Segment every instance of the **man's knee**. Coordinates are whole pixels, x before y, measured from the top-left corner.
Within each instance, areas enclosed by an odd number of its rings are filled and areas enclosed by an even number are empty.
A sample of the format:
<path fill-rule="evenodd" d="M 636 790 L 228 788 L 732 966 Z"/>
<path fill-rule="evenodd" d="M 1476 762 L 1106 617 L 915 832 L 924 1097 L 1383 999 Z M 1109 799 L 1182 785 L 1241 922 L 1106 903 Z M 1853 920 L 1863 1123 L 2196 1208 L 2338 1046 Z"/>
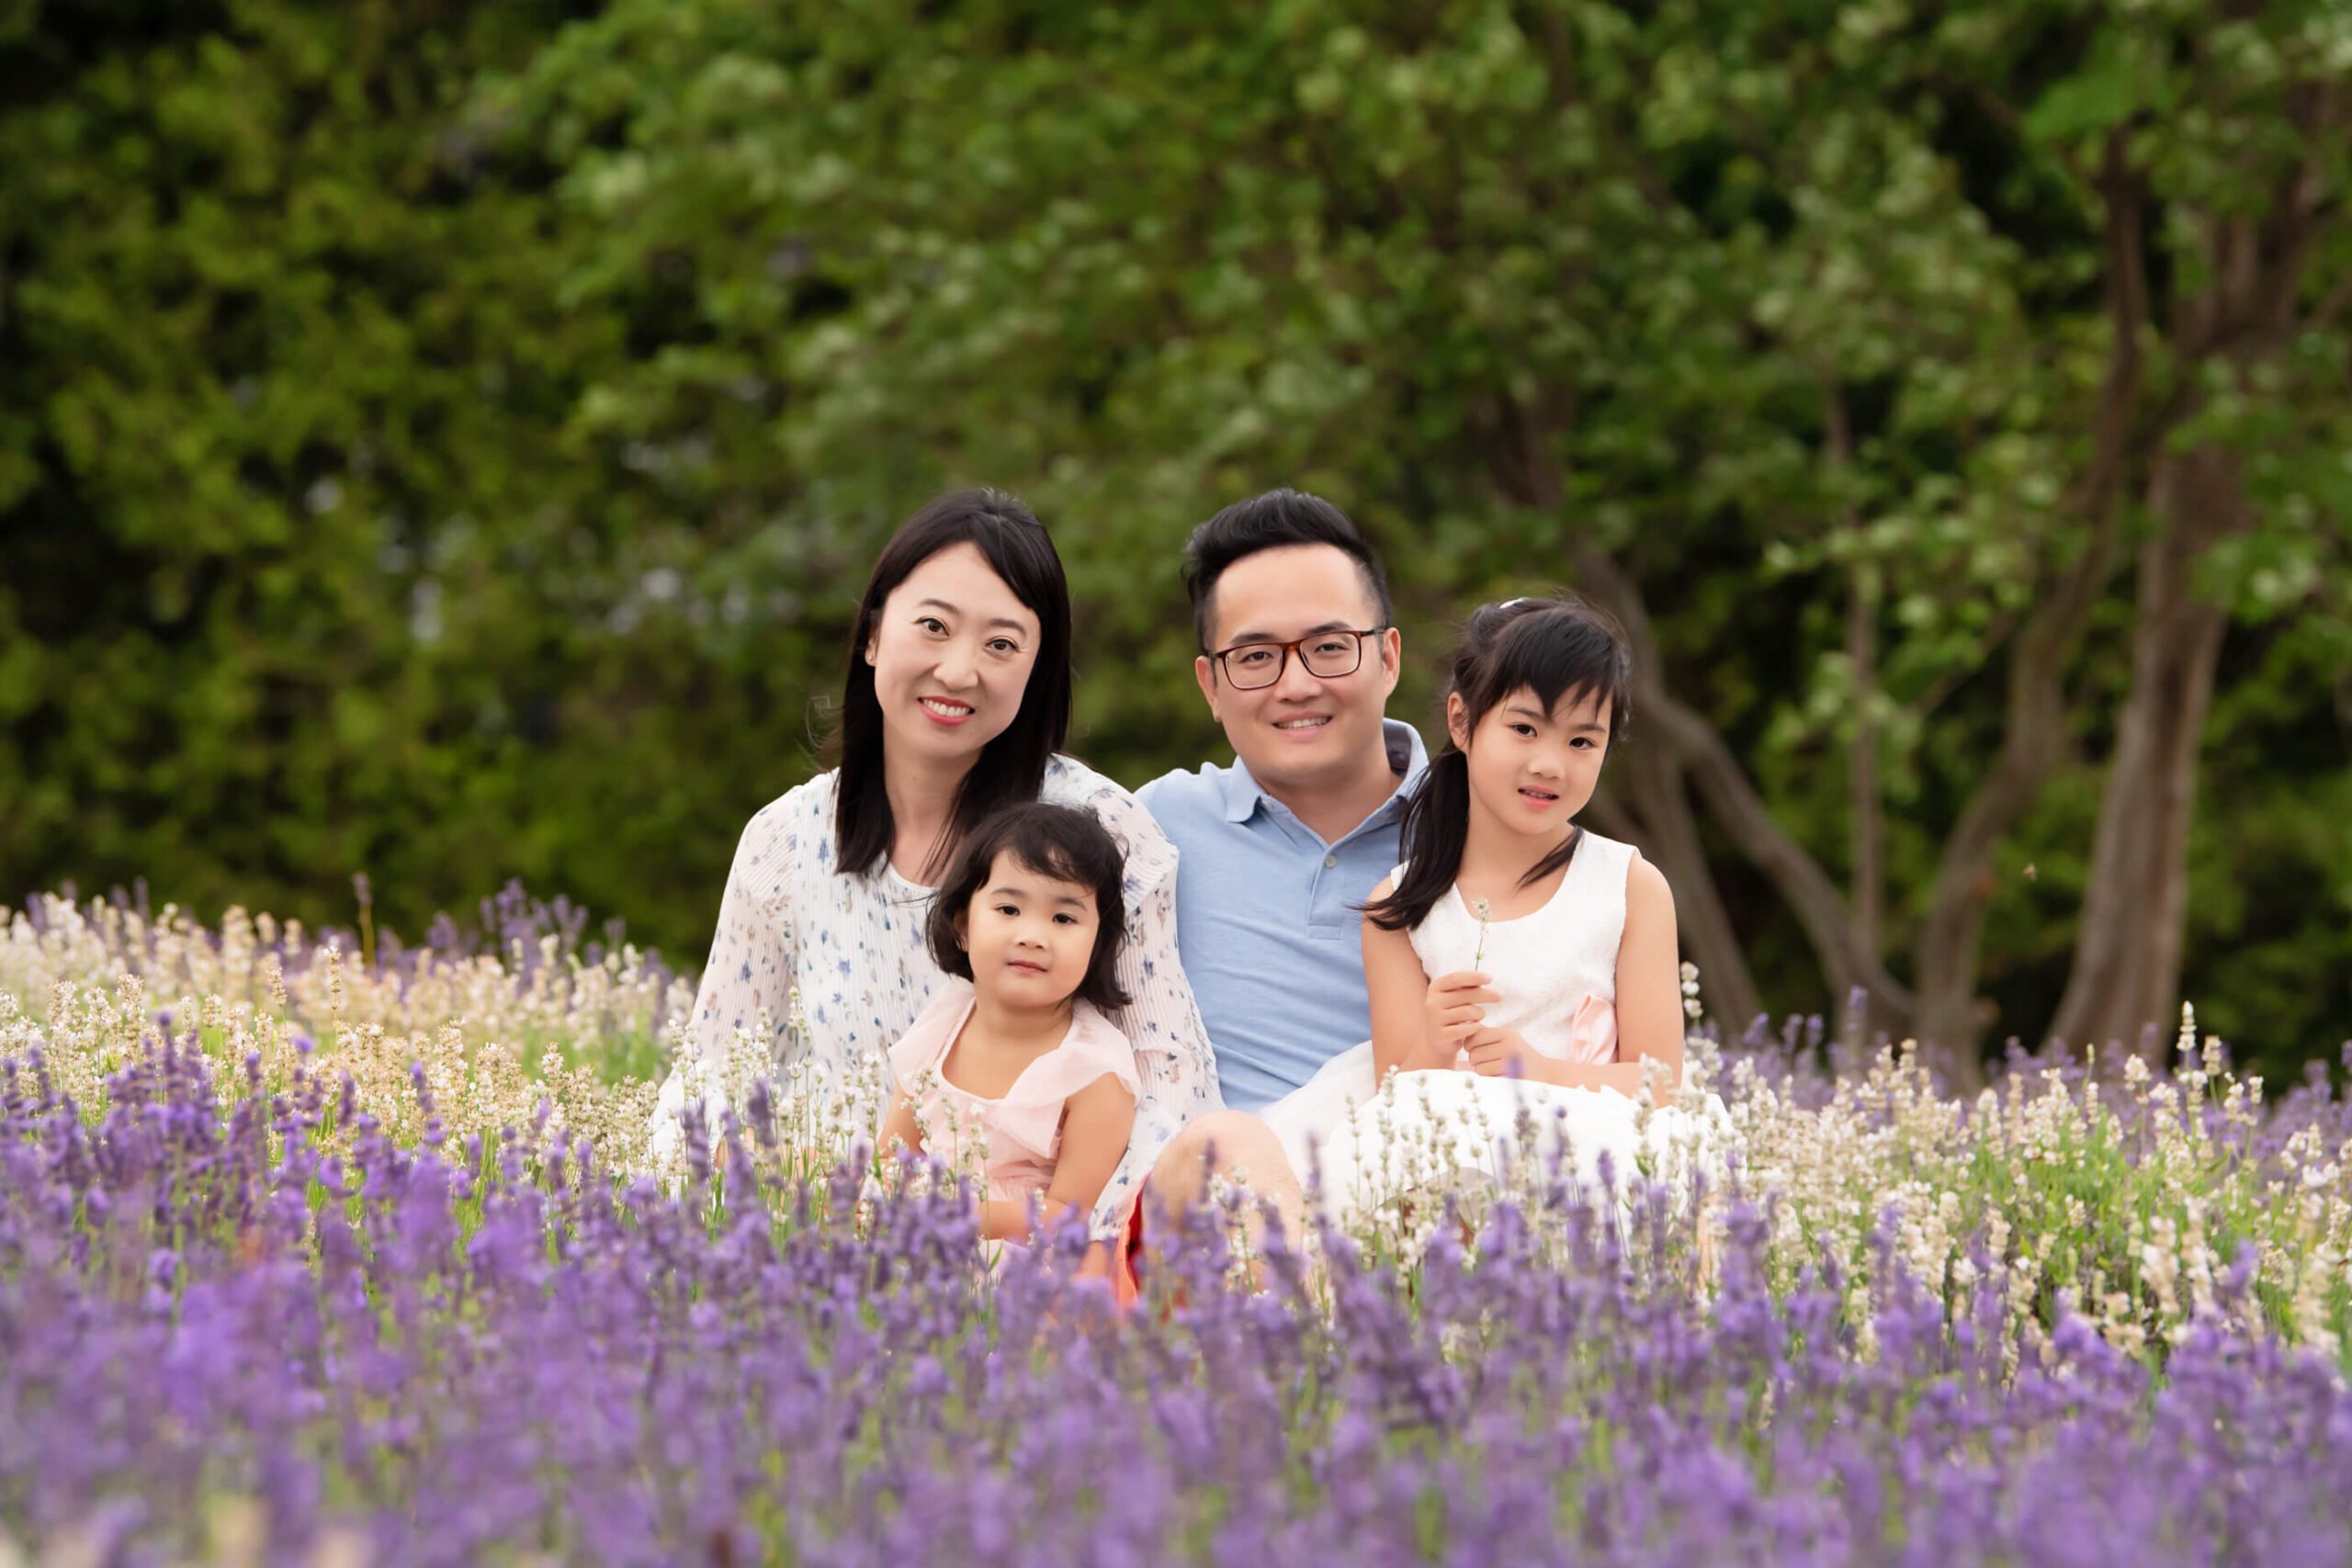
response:
<path fill-rule="evenodd" d="M 1181 1127 L 1155 1160 L 1148 1189 L 1165 1203 L 1180 1207 L 1196 1199 L 1210 1170 L 1210 1161 L 1223 1141 L 1216 1135 L 1221 1126 L 1242 1113 L 1220 1111 L 1193 1121 Z"/>
<path fill-rule="evenodd" d="M 1218 1111 L 1184 1125 L 1171 1140 L 1154 1167 L 1152 1187 L 1178 1202 L 1197 1199 L 1210 1176 L 1234 1177 L 1249 1173 L 1269 1176 L 1284 1162 L 1281 1145 L 1271 1128 L 1261 1119 L 1245 1111 Z"/>

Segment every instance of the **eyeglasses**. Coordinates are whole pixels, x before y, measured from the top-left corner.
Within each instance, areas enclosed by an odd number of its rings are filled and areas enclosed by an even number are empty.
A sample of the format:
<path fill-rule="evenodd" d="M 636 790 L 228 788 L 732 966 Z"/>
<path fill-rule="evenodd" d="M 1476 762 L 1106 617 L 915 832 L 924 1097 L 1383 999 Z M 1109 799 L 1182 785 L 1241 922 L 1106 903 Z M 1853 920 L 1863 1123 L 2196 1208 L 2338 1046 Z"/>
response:
<path fill-rule="evenodd" d="M 1251 642 L 1238 644 L 1210 655 L 1222 671 L 1227 683 L 1238 691 L 1271 686 L 1282 678 L 1289 656 L 1295 651 L 1309 673 L 1321 679 L 1337 679 L 1355 672 L 1361 665 L 1363 638 L 1379 636 L 1386 627 L 1379 626 L 1359 630 L 1326 630 L 1286 642 Z"/>

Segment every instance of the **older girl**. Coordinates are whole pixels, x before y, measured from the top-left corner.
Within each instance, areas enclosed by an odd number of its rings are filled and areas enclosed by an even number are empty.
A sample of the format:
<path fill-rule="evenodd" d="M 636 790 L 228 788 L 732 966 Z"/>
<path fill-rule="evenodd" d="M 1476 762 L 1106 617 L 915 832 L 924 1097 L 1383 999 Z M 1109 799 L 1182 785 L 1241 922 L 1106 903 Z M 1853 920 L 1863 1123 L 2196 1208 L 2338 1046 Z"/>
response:
<path fill-rule="evenodd" d="M 1471 616 L 1454 663 L 1446 705 L 1447 742 L 1408 806 L 1401 835 L 1407 858 L 1373 893 L 1361 930 L 1374 1038 L 1339 1056 L 1265 1114 L 1295 1170 L 1318 1169 L 1327 1207 L 1341 1215 L 1432 1180 L 1561 1150 L 1589 1180 L 1606 1152 L 1623 1179 L 1713 1130 L 1713 1116 L 1640 1108 L 1654 1075 L 1661 1091 L 1679 1087 L 1684 1037 L 1673 899 L 1664 877 L 1632 846 L 1595 834 L 1577 821 L 1630 714 L 1631 667 L 1622 637 L 1610 620 L 1573 598 L 1524 598 L 1482 607 Z M 1519 1129 L 1532 1125 L 1539 1146 L 1511 1150 Z M 1396 1074 L 1410 1075 L 1387 1097 L 1379 1089 Z"/>

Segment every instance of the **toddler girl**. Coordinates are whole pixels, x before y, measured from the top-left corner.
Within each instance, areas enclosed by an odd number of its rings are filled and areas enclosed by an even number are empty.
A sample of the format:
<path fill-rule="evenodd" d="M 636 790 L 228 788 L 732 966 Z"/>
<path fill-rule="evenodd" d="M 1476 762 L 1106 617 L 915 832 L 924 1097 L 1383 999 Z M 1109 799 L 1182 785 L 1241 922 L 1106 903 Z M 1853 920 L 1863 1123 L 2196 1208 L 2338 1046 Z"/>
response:
<path fill-rule="evenodd" d="M 984 1177 L 982 1235 L 989 1241 L 1024 1241 L 1030 1236 L 1032 1200 L 1042 1197 L 1044 1219 L 1090 1212 L 1128 1147 L 1139 1083 L 1134 1051 L 1102 1013 L 1128 1001 L 1113 975 L 1125 926 L 1123 855 L 1109 833 L 1091 814 L 1070 807 L 1034 802 L 1007 808 L 978 824 L 962 847 L 932 906 L 926 934 L 931 953 L 949 979 L 888 1054 L 898 1089 L 882 1128 L 883 1147 L 900 1144 Z"/>

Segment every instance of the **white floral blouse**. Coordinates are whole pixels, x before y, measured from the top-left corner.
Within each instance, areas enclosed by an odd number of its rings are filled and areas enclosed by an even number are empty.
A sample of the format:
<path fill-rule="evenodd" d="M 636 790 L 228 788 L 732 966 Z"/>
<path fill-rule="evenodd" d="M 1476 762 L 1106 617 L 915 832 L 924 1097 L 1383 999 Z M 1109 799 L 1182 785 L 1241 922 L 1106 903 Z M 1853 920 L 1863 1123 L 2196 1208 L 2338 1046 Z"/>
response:
<path fill-rule="evenodd" d="M 775 1066 L 788 1065 L 793 993 L 797 993 L 802 1029 L 799 1050 L 814 1066 L 841 1075 L 862 1062 L 882 1063 L 946 979 L 927 951 L 923 931 L 932 890 L 905 879 L 886 859 L 876 871 L 842 876 L 834 870 L 837 773 L 829 771 L 791 790 L 753 817 L 741 837 L 727 883 L 714 942 L 695 1003 L 690 1042 L 717 1111 L 716 1086 L 726 1082 L 737 1031 L 758 1031 L 764 1016 Z M 1072 758 L 1057 754 L 1047 764 L 1040 798 L 1092 810 L 1125 852 L 1126 937 L 1115 973 L 1132 1002 L 1105 1014 L 1134 1047 L 1141 1085 L 1129 1152 L 1101 1197 L 1091 1219 L 1097 1235 L 1114 1235 L 1125 1224 L 1137 1187 L 1166 1143 L 1183 1123 L 1222 1106 L 1207 1035 L 1178 958 L 1174 907 L 1177 852 L 1147 809 L 1125 788 Z M 654 1114 L 656 1161 L 673 1152 L 686 1089 L 684 1066 L 673 1066 Z"/>

